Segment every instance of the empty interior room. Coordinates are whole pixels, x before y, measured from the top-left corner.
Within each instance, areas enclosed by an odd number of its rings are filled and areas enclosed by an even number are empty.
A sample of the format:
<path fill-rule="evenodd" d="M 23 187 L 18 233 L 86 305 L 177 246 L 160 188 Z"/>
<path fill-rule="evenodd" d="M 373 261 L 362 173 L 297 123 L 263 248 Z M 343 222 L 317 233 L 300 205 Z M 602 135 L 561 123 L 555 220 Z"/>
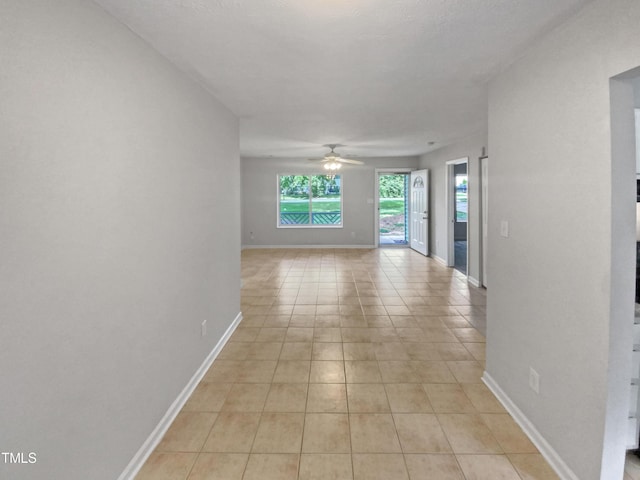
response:
<path fill-rule="evenodd" d="M 320 0 L 247 2 L 210 0 L 6 0 L 0 3 L 0 292 L 0 479 L 184 480 L 239 479 L 640 480 L 640 311 L 637 290 L 640 195 L 640 4 L 632 0 L 424 0 Z"/>

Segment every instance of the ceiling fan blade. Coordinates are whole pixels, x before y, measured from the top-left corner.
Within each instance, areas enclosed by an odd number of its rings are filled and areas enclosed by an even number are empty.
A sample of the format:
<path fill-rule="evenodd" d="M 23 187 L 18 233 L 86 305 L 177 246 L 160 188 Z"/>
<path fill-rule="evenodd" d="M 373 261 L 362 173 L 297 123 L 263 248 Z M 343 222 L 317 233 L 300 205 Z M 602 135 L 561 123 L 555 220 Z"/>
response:
<path fill-rule="evenodd" d="M 314 162 L 325 162 L 328 160 L 325 158 L 308 158 L 307 160 Z"/>
<path fill-rule="evenodd" d="M 364 162 L 359 160 L 349 159 L 343 158 L 339 158 L 338 161 L 343 163 L 357 165 L 364 165 Z"/>

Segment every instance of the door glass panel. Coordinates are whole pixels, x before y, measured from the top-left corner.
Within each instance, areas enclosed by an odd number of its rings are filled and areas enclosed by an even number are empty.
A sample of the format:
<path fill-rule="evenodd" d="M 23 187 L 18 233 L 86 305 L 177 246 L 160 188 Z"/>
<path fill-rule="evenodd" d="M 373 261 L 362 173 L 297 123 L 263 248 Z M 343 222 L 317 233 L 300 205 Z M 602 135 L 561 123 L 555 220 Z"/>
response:
<path fill-rule="evenodd" d="M 409 176 L 406 174 L 379 174 L 379 243 L 381 246 L 400 245 L 408 246 L 408 230 L 407 226 L 408 210 L 408 189 Z"/>
<path fill-rule="evenodd" d="M 467 187 L 468 183 L 468 179 L 466 174 L 456 174 L 455 178 L 456 192 L 456 199 L 455 203 L 456 209 L 456 222 L 467 222 L 468 208 L 467 209 L 468 198 Z"/>

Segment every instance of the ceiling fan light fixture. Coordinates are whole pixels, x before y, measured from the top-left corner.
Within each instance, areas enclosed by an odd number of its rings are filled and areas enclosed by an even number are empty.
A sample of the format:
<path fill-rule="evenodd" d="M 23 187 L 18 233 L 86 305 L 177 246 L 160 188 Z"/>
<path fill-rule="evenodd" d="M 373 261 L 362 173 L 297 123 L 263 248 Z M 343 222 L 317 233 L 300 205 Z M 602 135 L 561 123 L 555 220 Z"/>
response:
<path fill-rule="evenodd" d="M 324 168 L 327 170 L 329 170 L 333 171 L 338 170 L 341 168 L 341 164 L 335 161 L 331 161 L 324 164 Z"/>

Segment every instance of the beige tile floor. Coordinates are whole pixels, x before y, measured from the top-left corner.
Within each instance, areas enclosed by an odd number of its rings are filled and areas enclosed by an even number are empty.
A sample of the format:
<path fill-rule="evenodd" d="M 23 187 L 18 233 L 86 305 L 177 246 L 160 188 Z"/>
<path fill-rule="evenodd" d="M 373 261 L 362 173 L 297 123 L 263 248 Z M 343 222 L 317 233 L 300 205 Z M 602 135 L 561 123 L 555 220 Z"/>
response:
<path fill-rule="evenodd" d="M 459 273 L 407 249 L 347 250 L 246 250 L 242 256 L 242 322 L 138 475 L 137 480 L 329 479 L 542 480 L 558 479 L 544 459 L 480 380 L 484 366 L 485 291 L 470 287 Z"/>

